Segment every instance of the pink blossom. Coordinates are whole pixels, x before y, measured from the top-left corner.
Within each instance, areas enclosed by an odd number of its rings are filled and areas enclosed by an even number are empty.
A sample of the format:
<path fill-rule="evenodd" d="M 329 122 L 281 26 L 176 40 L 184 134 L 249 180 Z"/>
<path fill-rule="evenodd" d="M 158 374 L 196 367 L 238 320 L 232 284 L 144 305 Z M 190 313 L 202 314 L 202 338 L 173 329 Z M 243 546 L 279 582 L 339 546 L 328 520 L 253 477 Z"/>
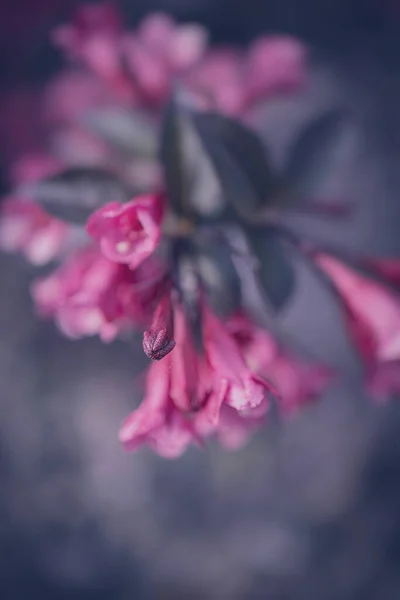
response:
<path fill-rule="evenodd" d="M 294 91 L 304 86 L 306 79 L 306 64 L 308 53 L 304 45 L 294 38 L 287 36 L 263 36 L 255 41 L 249 48 L 246 69 L 246 79 L 248 83 L 248 100 L 262 96 L 266 97 L 277 93 Z"/>
<path fill-rule="evenodd" d="M 100 4 L 88 4 L 79 8 L 72 23 L 58 28 L 54 32 L 53 37 L 55 44 L 62 48 L 73 61 L 81 62 L 98 75 L 116 86 L 123 92 L 129 92 L 129 84 L 125 79 L 121 66 L 119 47 L 119 40 L 122 33 L 122 25 L 119 14 L 110 2 Z"/>
<path fill-rule="evenodd" d="M 153 13 L 144 20 L 135 33 L 130 33 L 125 36 L 122 42 L 123 53 L 129 70 L 140 94 L 145 101 L 158 103 L 166 98 L 171 89 L 172 78 L 176 75 L 182 73 L 197 62 L 205 52 L 207 43 L 207 35 L 205 29 L 199 25 L 192 24 L 178 25 L 168 16 L 162 13 Z"/>
<path fill-rule="evenodd" d="M 0 247 L 6 252 L 21 252 L 33 264 L 39 266 L 47 263 L 57 257 L 64 246 L 69 235 L 69 227 L 62 222 L 50 216 L 38 205 L 30 200 L 12 196 L 7 199 L 2 207 L 0 221 Z M 61 163 L 55 158 L 43 153 L 37 152 L 24 156 L 14 164 L 10 175 L 15 185 L 24 185 L 53 174 L 59 170 Z"/>
<path fill-rule="evenodd" d="M 59 254 L 67 237 L 68 229 L 62 222 L 49 216 L 35 203 L 10 197 L 3 205 L 0 220 L 0 248 L 7 252 L 21 252 L 33 265 L 42 265 L 52 260 Z"/>
<path fill-rule="evenodd" d="M 221 395 L 211 394 L 207 399 L 204 405 L 197 411 L 189 413 L 179 410 L 170 395 L 171 371 L 173 363 L 173 352 L 163 360 L 151 364 L 147 376 L 147 385 L 146 396 L 138 408 L 131 413 L 124 422 L 120 430 L 119 438 L 127 450 L 135 450 L 145 443 L 158 454 L 167 458 L 176 458 L 182 455 L 191 443 L 201 447 L 206 438 L 215 434 L 226 449 L 234 450 L 239 448 L 247 442 L 248 438 L 260 424 L 261 419 L 250 415 L 242 416 L 239 412 L 225 404 L 221 404 Z"/>
<path fill-rule="evenodd" d="M 240 114 L 245 108 L 245 98 L 244 83 L 242 79 L 242 56 L 237 50 L 228 48 L 218 49 L 209 52 L 199 64 L 189 72 L 185 81 L 191 90 L 205 96 L 213 107 L 232 115 Z"/>
<path fill-rule="evenodd" d="M 120 440 L 128 450 L 132 450 L 145 443 L 163 457 L 174 458 L 181 455 L 190 443 L 202 444 L 204 438 L 212 434 L 218 428 L 220 409 L 226 394 L 226 387 L 213 380 L 212 373 L 204 357 L 196 352 L 182 307 L 175 305 L 175 348 L 163 360 L 153 362 L 148 371 L 146 396 L 141 404 L 125 421 L 120 431 Z"/>
<path fill-rule="evenodd" d="M 137 35 L 141 42 L 149 51 L 158 56 L 160 60 L 165 61 L 169 68 L 173 71 L 178 71 L 189 67 L 196 63 L 204 54 L 207 46 L 208 36 L 205 28 L 197 24 L 186 24 L 180 25 L 176 24 L 172 18 L 165 14 L 161 13 L 153 13 L 143 20 L 137 32 Z"/>
<path fill-rule="evenodd" d="M 265 36 L 256 40 L 250 47 L 247 53 L 241 53 L 232 48 L 218 49 L 207 53 L 201 62 L 191 70 L 187 77 L 187 82 L 191 89 L 207 96 L 217 109 L 232 115 L 240 115 L 257 102 L 268 99 L 274 94 L 296 90 L 304 85 L 306 81 L 306 66 L 307 52 L 304 46 L 298 41 L 290 37 L 273 37 Z"/>
<path fill-rule="evenodd" d="M 399 383 L 398 368 L 400 357 L 400 296 L 385 286 L 357 272 L 333 256 L 321 252 L 315 254 L 314 258 L 317 263 L 328 275 L 341 296 L 349 330 L 352 338 L 365 362 L 370 390 L 380 396 L 386 395 L 391 391 L 399 391 Z M 397 282 L 400 269 L 396 261 L 376 261 L 365 261 L 371 268 L 372 264 L 378 273 L 387 279 L 388 283 Z"/>
<path fill-rule="evenodd" d="M 145 443 L 162 456 L 169 458 L 174 458 L 180 456 L 191 442 L 201 446 L 204 439 L 216 431 L 218 426 L 220 410 L 225 394 L 225 387 L 215 391 L 209 386 L 210 382 L 206 382 L 200 378 L 191 381 L 192 396 L 184 386 L 190 381 L 186 378 L 182 380 L 182 389 L 177 388 L 177 379 L 182 375 L 181 362 L 184 352 L 181 342 L 178 322 L 177 343 L 175 349 L 162 360 L 153 362 L 149 369 L 147 376 L 147 395 L 141 404 L 125 421 L 120 431 L 120 440 L 128 450 L 133 450 Z M 202 360 L 198 358 L 198 367 Z M 195 375 L 201 375 L 199 370 Z M 192 400 L 196 394 L 196 401 Z"/>
<path fill-rule="evenodd" d="M 252 371 L 264 377 L 273 383 L 278 392 L 276 396 L 279 408 L 284 415 L 288 415 L 300 408 L 305 404 L 318 397 L 332 378 L 334 374 L 327 367 L 308 363 L 291 355 L 275 341 L 269 332 L 254 325 L 241 313 L 231 318 L 228 323 L 228 328 L 237 341 L 248 365 Z"/>
<path fill-rule="evenodd" d="M 207 356 L 209 363 L 219 378 L 226 382 L 227 388 L 226 403 L 240 411 L 255 408 L 263 402 L 266 389 L 278 395 L 277 391 L 247 366 L 238 344 L 225 325 L 209 310 L 205 307 L 204 314 L 204 339 Z"/>
<path fill-rule="evenodd" d="M 184 452 L 194 437 L 191 431 L 189 422 L 180 411 L 176 409 L 169 395 L 170 379 L 168 357 L 163 361 L 152 363 L 147 374 L 147 391 L 146 396 L 139 407 L 128 416 L 120 429 L 119 438 L 127 450 L 134 450 L 145 443 L 161 456 L 168 458 L 176 458 Z"/>
<path fill-rule="evenodd" d="M 146 398 L 139 407 L 127 418 L 120 432 L 120 438 L 127 449 L 134 449 L 146 443 L 162 456 L 172 457 L 179 456 L 191 442 L 198 444 L 211 435 L 215 433 L 225 447 L 233 449 L 243 445 L 249 436 L 264 419 L 269 409 L 269 401 L 264 393 L 272 387 L 250 371 L 242 359 L 238 345 L 219 319 L 204 305 L 203 328 L 204 346 L 203 350 L 196 349 L 183 307 L 175 303 L 174 333 L 175 347 L 165 358 L 152 364 L 148 372 Z"/>
<path fill-rule="evenodd" d="M 161 238 L 161 224 L 163 213 L 163 197 L 159 194 L 138 197 L 131 201 L 124 204 L 113 202 L 104 206 L 91 215 L 87 223 L 87 233 L 99 243 L 102 251 L 107 258 L 113 261 L 129 264 L 130 268 L 135 268 L 155 250 Z"/>
<path fill-rule="evenodd" d="M 144 264 L 135 271 L 131 271 L 128 267 L 108 260 L 96 248 L 88 247 L 79 250 L 49 276 L 34 283 L 32 293 L 38 311 L 43 317 L 53 318 L 66 336 L 73 338 L 98 334 L 105 341 L 113 339 L 121 329 L 144 324 L 149 317 L 155 299 L 158 295 L 158 285 L 160 278 L 160 270 L 158 265 L 152 263 Z"/>
<path fill-rule="evenodd" d="M 73 24 L 64 26 L 56 30 L 54 38 L 57 44 L 67 51 L 69 57 L 84 63 L 91 71 L 113 87 L 116 99 L 149 105 L 157 106 L 166 99 L 171 90 L 172 80 L 177 79 L 194 92 L 204 95 L 219 109 L 232 114 L 241 114 L 255 103 L 277 93 L 290 92 L 305 84 L 307 52 L 303 44 L 289 36 L 263 36 L 256 40 L 245 53 L 229 47 L 207 51 L 207 31 L 198 24 L 178 24 L 166 14 L 154 13 L 145 18 L 135 32 L 124 32 L 119 19 L 108 4 L 80 8 Z"/>

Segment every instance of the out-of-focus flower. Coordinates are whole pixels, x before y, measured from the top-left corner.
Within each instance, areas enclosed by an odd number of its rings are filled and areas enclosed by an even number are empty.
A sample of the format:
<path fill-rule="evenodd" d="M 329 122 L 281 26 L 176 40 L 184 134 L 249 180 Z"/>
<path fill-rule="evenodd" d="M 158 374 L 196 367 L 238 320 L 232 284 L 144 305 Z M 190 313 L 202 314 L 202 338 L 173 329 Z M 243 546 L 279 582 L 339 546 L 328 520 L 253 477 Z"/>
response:
<path fill-rule="evenodd" d="M 210 51 L 197 66 L 192 69 L 187 78 L 187 82 L 194 91 L 201 92 L 209 98 L 212 104 L 218 109 L 229 114 L 238 115 L 243 114 L 255 104 L 264 101 L 277 94 L 296 90 L 304 86 L 307 78 L 306 73 L 307 52 L 303 44 L 291 37 L 263 36 L 252 44 L 246 54 L 239 52 L 233 48 Z"/>
<path fill-rule="evenodd" d="M 62 222 L 51 217 L 44 212 L 41 207 L 34 203 L 12 197 L 3 204 L 0 221 L 0 248 L 7 252 L 20 252 L 33 264 L 39 266 L 51 261 L 59 254 L 68 235 L 68 227 Z"/>
<path fill-rule="evenodd" d="M 129 264 L 131 268 L 135 268 L 155 250 L 161 238 L 161 222 L 163 214 L 163 199 L 161 195 L 137 197 L 128 203 L 122 204 L 115 202 L 106 205 L 94 213 L 89 219 L 87 225 L 87 231 L 90 236 L 99 243 L 103 254 L 108 258 L 117 262 Z"/>
<path fill-rule="evenodd" d="M 58 256 L 68 238 L 69 227 L 61 221 L 50 216 L 38 205 L 32 201 L 15 195 L 7 198 L 1 208 L 0 217 L 0 249 L 9 252 L 20 252 L 34 265 L 44 265 Z M 29 184 L 54 173 L 59 169 L 60 164 L 58 160 L 50 156 L 40 153 L 34 153 L 23 157 L 14 164 L 11 174 L 11 178 L 15 185 Z"/>
<path fill-rule="evenodd" d="M 107 4 L 88 5 L 79 9 L 73 24 L 61 26 L 54 32 L 54 40 L 74 62 L 85 65 L 91 73 L 106 81 L 113 91 L 117 103 L 128 101 L 133 105 L 141 105 L 151 109 L 159 107 L 169 95 L 174 81 L 179 81 L 188 88 L 208 98 L 218 109 L 233 114 L 241 114 L 257 102 L 268 99 L 273 94 L 297 90 L 305 83 L 307 54 L 305 47 L 297 40 L 288 36 L 264 36 L 255 41 L 246 53 L 234 48 L 208 49 L 208 36 L 205 28 L 197 24 L 178 24 L 169 16 L 163 13 L 154 13 L 145 18 L 135 31 L 124 31 L 120 19 L 111 5 Z M 85 97 L 81 92 L 73 95 L 78 99 Z"/>
<path fill-rule="evenodd" d="M 120 89 L 127 89 L 121 69 L 121 64 L 119 48 L 119 42 L 123 29 L 119 13 L 111 3 L 103 3 L 101 4 L 88 4 L 83 6 L 78 10 L 72 23 L 62 26 L 55 30 L 53 37 L 55 44 L 62 48 L 72 61 L 85 64 L 92 71 L 107 81 Z"/>
<path fill-rule="evenodd" d="M 399 375 L 400 363 L 400 295 L 393 290 L 383 284 L 357 272 L 333 256 L 320 252 L 314 255 L 314 259 L 321 269 L 329 276 L 340 295 L 342 300 L 349 330 L 353 340 L 365 363 L 367 379 L 370 390 L 375 396 L 382 399 L 393 393 L 400 392 L 400 379 Z M 373 260 L 375 261 L 366 261 L 366 265 L 374 268 L 376 273 L 385 279 L 388 284 L 398 284 L 400 267 L 398 261 Z"/>
<path fill-rule="evenodd" d="M 95 247 L 87 247 L 79 250 L 50 275 L 35 282 L 32 287 L 32 294 L 39 314 L 48 318 L 53 318 L 66 336 L 73 338 L 94 335 L 98 335 L 105 341 L 113 340 L 120 330 L 143 324 L 149 317 L 153 304 L 159 293 L 160 272 L 157 265 L 150 263 L 134 271 L 125 266 L 108 260 Z"/>
<path fill-rule="evenodd" d="M 294 38 L 289 36 L 263 36 L 254 42 L 249 48 L 246 69 L 246 77 L 249 86 L 248 93 L 249 100 L 259 98 L 263 95 L 269 96 L 273 94 L 294 91 L 304 86 L 307 80 L 307 74 L 306 65 L 308 57 L 308 52 L 304 45 Z"/>
<path fill-rule="evenodd" d="M 204 55 L 207 47 L 207 33 L 204 28 L 197 24 L 178 25 L 168 16 L 162 13 L 154 13 L 145 19 L 135 33 L 128 33 L 123 39 L 121 44 L 128 71 L 137 87 L 139 94 L 146 102 L 158 104 L 164 100 L 171 91 L 171 85 L 175 76 L 182 75 Z"/>

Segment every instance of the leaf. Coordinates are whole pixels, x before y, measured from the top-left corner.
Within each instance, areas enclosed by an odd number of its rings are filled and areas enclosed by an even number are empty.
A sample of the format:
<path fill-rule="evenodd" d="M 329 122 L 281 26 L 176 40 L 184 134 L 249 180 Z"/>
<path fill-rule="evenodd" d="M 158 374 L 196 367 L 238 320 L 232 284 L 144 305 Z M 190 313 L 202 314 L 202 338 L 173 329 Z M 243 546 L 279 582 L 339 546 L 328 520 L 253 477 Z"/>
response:
<path fill-rule="evenodd" d="M 205 240 L 202 245 L 197 247 L 197 260 L 199 275 L 206 292 L 208 300 L 215 313 L 221 316 L 225 316 L 240 308 L 241 304 L 241 286 L 239 277 L 234 264 L 229 246 L 222 240 L 215 239 L 211 240 Z"/>
<path fill-rule="evenodd" d="M 191 114 L 183 101 L 181 95 L 177 95 L 171 101 L 167 107 L 164 118 L 160 146 L 160 156 L 163 166 L 169 201 L 172 208 L 178 215 L 196 219 L 215 218 L 221 215 L 226 205 L 223 199 L 223 194 L 220 182 L 211 162 L 205 151 L 193 122 Z"/>
<path fill-rule="evenodd" d="M 252 253 L 257 260 L 256 274 L 261 289 L 264 294 L 266 301 L 270 303 L 276 310 L 281 310 L 293 294 L 295 287 L 295 270 L 283 243 L 278 234 L 266 228 L 254 228 L 247 230 L 246 235 L 247 242 Z"/>
<path fill-rule="evenodd" d="M 235 215 L 245 219 L 253 217 L 257 210 L 268 202 L 275 187 L 275 179 L 270 169 L 266 150 L 256 134 L 242 124 L 222 115 L 199 111 L 178 93 L 168 106 L 164 121 L 161 145 L 161 156 L 170 199 L 176 212 L 193 218 L 220 219 Z"/>
<path fill-rule="evenodd" d="M 129 111 L 121 108 L 107 108 L 94 110 L 85 114 L 82 119 L 82 124 L 93 132 L 125 153 L 136 156 L 147 157 L 156 157 L 157 149 L 156 129 L 147 114 L 136 110 Z"/>
<path fill-rule="evenodd" d="M 212 113 L 196 113 L 193 119 L 202 142 L 209 155 L 220 180 L 226 197 L 233 205 L 237 214 L 245 219 L 250 217 L 267 204 L 272 197 L 276 182 L 275 177 L 270 167 L 266 149 L 261 141 L 255 133 L 239 122 L 225 116 Z"/>
<path fill-rule="evenodd" d="M 109 202 L 114 201 L 124 202 L 130 199 L 129 192 L 115 174 L 99 168 L 88 168 L 72 167 L 50 177 L 17 189 L 19 194 L 38 203 L 51 215 L 62 220 L 79 225 L 85 224 L 87 219 L 92 212 Z"/>
<path fill-rule="evenodd" d="M 291 192 L 302 198 L 312 197 L 318 194 L 318 189 L 330 174 L 335 156 L 344 131 L 343 125 L 345 121 L 343 112 L 339 110 L 333 110 L 321 115 L 309 123 L 295 140 L 290 151 L 284 175 L 284 182 Z"/>

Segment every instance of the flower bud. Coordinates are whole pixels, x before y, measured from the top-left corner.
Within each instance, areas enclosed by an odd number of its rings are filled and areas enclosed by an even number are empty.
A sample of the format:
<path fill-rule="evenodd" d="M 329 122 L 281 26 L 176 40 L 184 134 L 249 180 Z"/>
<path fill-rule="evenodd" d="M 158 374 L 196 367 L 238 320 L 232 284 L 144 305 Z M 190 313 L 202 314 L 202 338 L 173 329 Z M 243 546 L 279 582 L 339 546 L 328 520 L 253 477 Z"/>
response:
<path fill-rule="evenodd" d="M 169 352 L 173 350 L 175 343 L 173 339 L 173 316 L 170 290 L 168 290 L 161 299 L 154 313 L 151 328 L 144 333 L 143 342 L 143 350 L 148 357 L 153 360 L 160 360 L 166 356 Z"/>

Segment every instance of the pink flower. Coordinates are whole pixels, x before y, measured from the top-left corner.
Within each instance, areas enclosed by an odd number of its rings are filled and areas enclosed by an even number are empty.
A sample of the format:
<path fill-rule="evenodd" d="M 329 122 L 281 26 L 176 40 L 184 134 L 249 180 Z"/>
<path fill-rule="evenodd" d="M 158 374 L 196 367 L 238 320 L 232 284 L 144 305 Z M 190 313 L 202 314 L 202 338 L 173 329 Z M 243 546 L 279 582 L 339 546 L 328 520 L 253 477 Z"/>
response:
<path fill-rule="evenodd" d="M 314 258 L 319 267 L 327 273 L 342 298 L 347 324 L 351 335 L 364 361 L 367 371 L 367 379 L 370 390 L 380 396 L 386 395 L 392 391 L 400 391 L 398 371 L 400 364 L 400 296 L 385 286 L 357 272 L 331 255 L 320 252 L 315 254 Z M 367 265 L 375 267 L 377 273 L 387 279 L 388 283 L 398 283 L 400 269 L 398 262 L 394 261 L 366 261 Z"/>
<path fill-rule="evenodd" d="M 205 28 L 197 24 L 186 24 L 180 25 L 175 23 L 173 19 L 167 15 L 162 13 L 154 13 L 143 20 L 137 32 L 138 37 L 144 46 L 155 55 L 167 63 L 170 69 L 177 71 L 189 67 L 194 64 L 202 57 L 206 50 L 208 38 Z"/>
<path fill-rule="evenodd" d="M 263 420 L 269 408 L 269 402 L 265 395 L 265 390 L 272 390 L 271 386 L 249 370 L 242 358 L 238 345 L 219 319 L 205 305 L 203 312 L 203 350 L 196 349 L 183 307 L 175 303 L 174 320 L 175 347 L 163 359 L 152 364 L 148 373 L 146 399 L 127 419 L 120 432 L 120 439 L 128 450 L 146 443 L 162 456 L 173 457 L 180 456 L 191 442 L 198 444 L 211 435 L 216 434 L 223 445 L 231 449 L 237 448 L 245 442 L 250 434 Z"/>
<path fill-rule="evenodd" d="M 145 443 L 162 456 L 172 458 L 180 456 L 191 442 L 202 445 L 202 440 L 213 433 L 218 426 L 220 409 L 225 396 L 225 386 L 218 387 L 213 381 L 212 374 L 204 358 L 196 353 L 185 316 L 181 306 L 177 305 L 175 309 L 174 327 L 176 346 L 163 360 L 153 362 L 148 371 L 146 397 L 139 407 L 126 419 L 120 431 L 120 440 L 128 450 L 133 450 Z"/>
<path fill-rule="evenodd" d="M 306 66 L 307 52 L 304 46 L 298 41 L 290 37 L 273 37 L 265 36 L 256 40 L 250 47 L 247 53 L 242 53 L 230 48 L 221 49 L 209 52 L 200 63 L 191 70 L 186 78 L 190 88 L 208 97 L 215 107 L 224 112 L 234 115 L 240 115 L 257 102 L 267 99 L 277 93 L 293 91 L 303 86 L 306 80 Z"/>
<path fill-rule="evenodd" d="M 47 215 L 40 206 L 30 202 L 16 198 L 10 198 L 3 204 L 0 220 L 0 248 L 7 252 L 21 252 L 33 265 L 42 265 L 54 259 L 59 254 L 68 235 L 68 228 L 62 222 Z"/>
<path fill-rule="evenodd" d="M 249 48 L 246 69 L 248 101 L 262 97 L 266 97 L 277 93 L 294 91 L 304 86 L 306 79 L 306 64 L 308 53 L 304 45 L 294 38 L 287 36 L 263 36 L 255 41 Z"/>
<path fill-rule="evenodd" d="M 165 99 L 171 89 L 171 82 L 173 76 L 186 70 L 198 61 L 205 52 L 207 43 L 207 35 L 204 28 L 195 24 L 178 25 L 168 16 L 162 13 L 154 13 L 143 21 L 137 31 L 126 35 L 122 43 L 123 52 L 133 80 L 136 84 L 138 92 L 146 102 L 159 102 Z"/>
<path fill-rule="evenodd" d="M 95 248 L 88 247 L 78 251 L 48 277 L 35 282 L 32 288 L 32 294 L 38 311 L 42 316 L 54 318 L 59 327 L 66 336 L 73 338 L 98 334 L 105 341 L 112 340 L 121 329 L 143 324 L 147 322 L 155 300 L 158 295 L 158 286 L 160 279 L 160 267 L 154 263 L 144 264 L 134 272 L 127 267 L 108 260 Z"/>
<path fill-rule="evenodd" d="M 55 30 L 53 37 L 55 43 L 66 52 L 70 59 L 83 63 L 101 77 L 116 84 L 125 85 L 124 79 L 121 67 L 120 55 L 118 42 L 122 31 L 122 24 L 118 13 L 110 2 L 101 4 L 88 4 L 79 8 L 72 24 L 62 26 Z"/>
<path fill-rule="evenodd" d="M 228 48 L 214 50 L 208 53 L 200 63 L 188 73 L 185 82 L 193 91 L 205 96 L 213 107 L 232 115 L 240 114 L 245 108 L 245 95 L 244 84 L 241 73 L 242 67 L 242 58 L 239 52 L 233 49 Z"/>
<path fill-rule="evenodd" d="M 192 358 L 197 360 L 196 371 L 182 372 L 182 365 L 188 366 L 184 354 L 188 346 L 182 346 L 181 334 L 184 330 L 178 317 L 176 348 L 162 360 L 153 362 L 148 371 L 146 396 L 141 404 L 125 421 L 120 431 L 120 440 L 127 450 L 133 450 L 145 443 L 162 456 L 172 458 L 180 456 L 191 442 L 201 446 L 204 439 L 214 433 L 218 427 L 220 410 L 225 394 L 225 387 L 214 389 L 210 378 L 202 378 L 202 371 L 206 369 L 202 359 L 193 354 Z M 181 388 L 177 385 L 181 376 Z M 191 381 L 188 375 L 196 376 Z"/>
<path fill-rule="evenodd" d="M 161 238 L 161 224 L 163 213 L 163 199 L 161 195 L 142 196 L 124 204 L 113 202 L 104 206 L 91 215 L 87 223 L 87 233 L 98 242 L 104 255 L 110 260 L 128 264 L 133 269 L 154 252 Z"/>
<path fill-rule="evenodd" d="M 278 395 L 275 389 L 247 366 L 238 344 L 227 328 L 212 312 L 204 308 L 204 342 L 208 361 L 215 373 L 226 385 L 227 390 L 226 403 L 239 411 L 255 408 L 264 402 L 265 388 Z"/>
<path fill-rule="evenodd" d="M 176 303 L 174 307 L 174 336 L 175 346 L 171 354 L 171 369 L 170 392 L 171 398 L 175 406 L 184 413 L 189 413 L 199 410 L 206 402 L 214 390 L 214 383 L 211 370 L 210 370 L 204 355 L 200 356 L 200 354 L 196 351 L 195 342 L 184 311 L 180 305 Z"/>
<path fill-rule="evenodd" d="M 241 313 L 231 318 L 228 323 L 228 329 L 237 341 L 249 368 L 254 372 L 271 381 L 278 391 L 277 397 L 278 405 L 284 415 L 288 415 L 297 410 L 307 403 L 318 398 L 334 375 L 327 367 L 308 363 L 294 357 L 281 347 L 266 330 L 256 327 Z"/>
<path fill-rule="evenodd" d="M 139 407 L 129 415 L 120 429 L 119 438 L 127 450 L 134 450 L 145 443 L 161 456 L 168 458 L 175 458 L 181 455 L 195 437 L 190 428 L 190 423 L 174 405 L 170 397 L 170 371 L 167 357 L 166 361 L 155 362 L 150 366 L 147 377 L 147 391 L 146 396 Z"/>

